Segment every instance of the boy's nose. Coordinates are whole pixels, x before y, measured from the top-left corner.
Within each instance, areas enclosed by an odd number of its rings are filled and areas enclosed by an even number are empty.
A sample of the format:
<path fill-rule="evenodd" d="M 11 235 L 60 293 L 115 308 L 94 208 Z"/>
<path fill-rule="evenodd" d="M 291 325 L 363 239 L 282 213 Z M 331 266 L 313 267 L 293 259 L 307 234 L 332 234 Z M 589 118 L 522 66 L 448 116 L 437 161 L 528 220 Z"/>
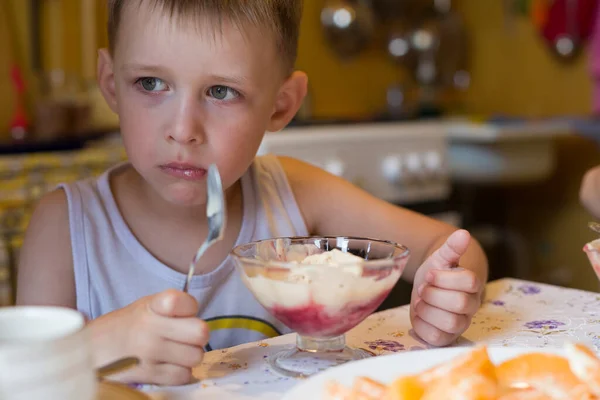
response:
<path fill-rule="evenodd" d="M 204 134 L 201 125 L 198 120 L 193 103 L 191 102 L 187 102 L 181 105 L 178 111 L 171 129 L 169 130 L 167 140 L 179 143 L 180 144 L 201 144 L 204 140 Z"/>

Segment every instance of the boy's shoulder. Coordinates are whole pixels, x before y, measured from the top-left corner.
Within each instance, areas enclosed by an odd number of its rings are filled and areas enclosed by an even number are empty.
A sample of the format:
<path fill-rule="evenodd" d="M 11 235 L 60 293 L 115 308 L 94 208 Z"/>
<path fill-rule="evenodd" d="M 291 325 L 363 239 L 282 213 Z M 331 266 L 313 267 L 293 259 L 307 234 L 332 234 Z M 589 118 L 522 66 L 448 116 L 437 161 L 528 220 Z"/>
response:
<path fill-rule="evenodd" d="M 104 185 L 104 184 L 109 185 L 109 180 L 111 176 L 114 176 L 115 172 L 123 169 L 128 163 L 117 163 L 107 168 L 100 172 L 90 172 L 75 179 L 61 182 L 57 186 L 58 189 L 72 190 L 76 189 L 89 189 L 98 190 L 98 187 Z"/>
<path fill-rule="evenodd" d="M 272 154 L 265 154 L 255 157 L 252 167 L 255 171 L 262 175 L 261 172 L 274 177 L 278 176 L 284 179 L 292 188 L 301 185 L 305 182 L 305 178 L 309 177 L 313 179 L 318 179 L 322 170 L 315 166 L 292 157 Z"/>
<path fill-rule="evenodd" d="M 276 156 L 276 157 L 284 172 L 289 182 L 292 187 L 302 187 L 303 189 L 310 190 L 311 186 L 313 188 L 324 182 L 327 183 L 330 179 L 335 178 L 322 169 L 314 165 L 292 157 L 284 156 Z"/>
<path fill-rule="evenodd" d="M 111 181 L 116 175 L 127 164 L 123 163 L 118 163 L 108 168 L 102 172 L 90 174 L 87 176 L 82 176 L 78 179 L 66 181 L 58 184 L 53 192 L 48 193 L 49 198 L 61 196 L 67 210 L 71 217 L 75 217 L 85 215 L 89 215 L 103 214 L 105 210 L 114 209 L 113 205 L 115 201 L 114 186 Z"/>

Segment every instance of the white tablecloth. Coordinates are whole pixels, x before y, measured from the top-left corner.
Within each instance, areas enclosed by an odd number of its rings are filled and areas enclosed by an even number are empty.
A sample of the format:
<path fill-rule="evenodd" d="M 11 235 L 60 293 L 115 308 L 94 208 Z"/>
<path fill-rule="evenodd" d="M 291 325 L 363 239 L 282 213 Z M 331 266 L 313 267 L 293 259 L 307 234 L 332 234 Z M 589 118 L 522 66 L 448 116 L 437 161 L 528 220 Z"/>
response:
<path fill-rule="evenodd" d="M 501 346 L 542 347 L 547 346 L 560 347 L 566 339 L 585 342 L 600 350 L 600 294 L 511 279 L 505 279 L 488 283 L 485 302 L 473 320 L 472 325 L 454 346 L 467 346 L 478 343 Z M 194 370 L 198 383 L 182 387 L 161 389 L 167 399 L 223 399 L 240 400 L 261 399 L 272 400 L 281 399 L 284 393 L 296 384 L 298 380 L 279 376 L 269 368 L 265 360 L 268 355 L 294 343 L 295 335 L 291 334 L 256 343 L 247 344 L 225 350 L 218 350 L 207 353 L 204 362 Z M 378 355 L 396 352 L 424 350 L 430 347 L 415 337 L 411 329 L 408 305 L 374 314 L 346 335 L 349 346 L 368 348 Z M 158 388 L 146 388 L 156 397 Z"/>

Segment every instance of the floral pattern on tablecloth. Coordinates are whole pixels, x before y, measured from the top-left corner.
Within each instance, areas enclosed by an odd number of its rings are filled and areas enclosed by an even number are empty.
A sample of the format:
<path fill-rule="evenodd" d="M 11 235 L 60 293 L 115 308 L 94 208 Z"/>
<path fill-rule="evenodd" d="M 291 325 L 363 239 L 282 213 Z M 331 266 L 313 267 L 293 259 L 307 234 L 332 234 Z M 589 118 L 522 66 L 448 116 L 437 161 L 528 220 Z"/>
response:
<path fill-rule="evenodd" d="M 600 352 L 600 294 L 511 279 L 504 279 L 487 284 L 486 297 L 480 310 L 474 317 L 471 326 L 454 346 L 471 346 L 476 343 L 484 343 L 490 346 L 561 347 L 565 340 L 586 342 Z M 201 393 L 203 399 L 224 397 L 234 399 L 280 399 L 284 393 L 298 381 L 290 378 L 284 378 L 269 369 L 266 360 L 268 356 L 294 343 L 296 336 L 292 334 L 256 343 L 247 344 L 230 349 L 208 353 L 204 362 L 193 373 L 200 381 L 191 387 Z M 348 344 L 381 355 L 409 351 L 419 351 L 433 347 L 419 339 L 411 329 L 408 305 L 374 314 L 346 335 Z M 187 388 L 177 388 L 178 391 L 191 389 Z"/>

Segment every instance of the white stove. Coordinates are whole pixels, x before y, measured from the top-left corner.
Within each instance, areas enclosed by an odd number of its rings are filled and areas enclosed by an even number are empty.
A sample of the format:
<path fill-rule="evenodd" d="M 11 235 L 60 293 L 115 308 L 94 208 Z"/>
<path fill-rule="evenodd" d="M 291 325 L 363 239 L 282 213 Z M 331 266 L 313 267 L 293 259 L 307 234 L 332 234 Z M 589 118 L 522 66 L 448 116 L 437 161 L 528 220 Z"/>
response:
<path fill-rule="evenodd" d="M 438 122 L 375 122 L 369 123 L 310 125 L 301 127 L 289 127 L 280 132 L 266 134 L 259 150 L 259 154 L 269 153 L 288 156 L 313 164 L 349 181 L 378 197 L 396 204 L 410 205 L 418 203 L 443 201 L 448 199 L 451 187 L 445 124 Z"/>

